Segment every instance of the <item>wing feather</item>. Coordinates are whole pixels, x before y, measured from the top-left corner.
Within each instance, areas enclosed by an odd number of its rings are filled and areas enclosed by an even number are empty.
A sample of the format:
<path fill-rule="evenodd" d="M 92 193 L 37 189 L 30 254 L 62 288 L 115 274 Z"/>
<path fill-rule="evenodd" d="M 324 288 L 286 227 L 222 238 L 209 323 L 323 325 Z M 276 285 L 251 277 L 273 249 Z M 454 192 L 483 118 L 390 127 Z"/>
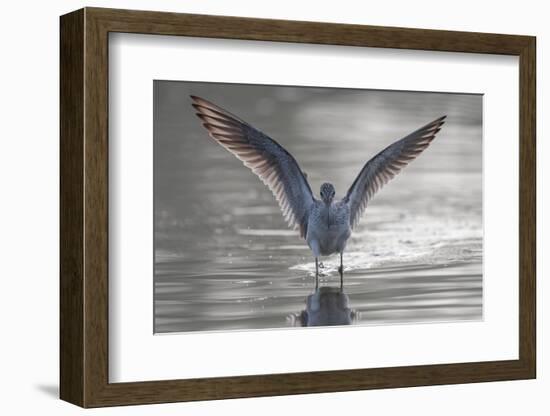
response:
<path fill-rule="evenodd" d="M 356 226 L 360 219 L 368 203 L 375 193 L 380 189 L 421 153 L 427 148 L 441 128 L 445 121 L 446 115 L 431 122 L 403 138 L 395 142 L 380 152 L 366 163 L 345 196 L 343 202 L 349 204 L 350 210 L 350 224 L 352 228 Z"/>
<path fill-rule="evenodd" d="M 300 230 L 301 237 L 306 237 L 309 210 L 314 200 L 313 194 L 305 176 L 293 156 L 274 140 L 256 129 L 241 119 L 218 106 L 200 97 L 191 96 L 197 115 L 212 138 L 243 162 L 243 164 L 252 170 L 272 192 L 280 207 L 283 215 L 290 228 Z"/>

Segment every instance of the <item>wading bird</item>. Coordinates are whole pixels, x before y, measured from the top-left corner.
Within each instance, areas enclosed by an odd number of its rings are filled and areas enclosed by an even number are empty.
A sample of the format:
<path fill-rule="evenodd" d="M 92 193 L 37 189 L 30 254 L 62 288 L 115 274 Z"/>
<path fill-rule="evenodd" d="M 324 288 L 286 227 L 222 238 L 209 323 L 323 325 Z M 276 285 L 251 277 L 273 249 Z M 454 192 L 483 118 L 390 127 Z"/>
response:
<path fill-rule="evenodd" d="M 322 183 L 320 190 L 320 200 L 315 197 L 304 173 L 293 156 L 278 143 L 246 122 L 218 106 L 200 97 L 191 96 L 195 110 L 203 125 L 214 140 L 233 154 L 255 173 L 272 192 L 278 202 L 286 221 L 290 227 L 299 231 L 301 237 L 305 239 L 315 258 L 316 272 L 316 288 L 318 287 L 319 257 L 340 253 L 340 280 L 343 287 L 343 254 L 348 240 L 370 200 L 378 190 L 428 147 L 443 124 L 446 116 L 440 117 L 392 144 L 377 154 L 366 163 L 343 198 L 335 201 L 335 187 L 329 183 Z"/>

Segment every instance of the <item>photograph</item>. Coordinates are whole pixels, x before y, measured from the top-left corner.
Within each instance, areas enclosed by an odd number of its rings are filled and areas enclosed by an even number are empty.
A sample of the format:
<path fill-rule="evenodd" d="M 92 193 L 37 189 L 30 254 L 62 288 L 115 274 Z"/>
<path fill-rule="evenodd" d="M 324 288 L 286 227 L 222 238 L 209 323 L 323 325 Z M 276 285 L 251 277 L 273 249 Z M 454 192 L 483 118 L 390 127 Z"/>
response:
<path fill-rule="evenodd" d="M 254 330 L 320 326 L 410 324 L 483 320 L 483 232 L 482 207 L 483 95 L 454 92 L 432 92 L 154 80 L 153 85 L 154 254 L 154 334 L 202 331 Z"/>

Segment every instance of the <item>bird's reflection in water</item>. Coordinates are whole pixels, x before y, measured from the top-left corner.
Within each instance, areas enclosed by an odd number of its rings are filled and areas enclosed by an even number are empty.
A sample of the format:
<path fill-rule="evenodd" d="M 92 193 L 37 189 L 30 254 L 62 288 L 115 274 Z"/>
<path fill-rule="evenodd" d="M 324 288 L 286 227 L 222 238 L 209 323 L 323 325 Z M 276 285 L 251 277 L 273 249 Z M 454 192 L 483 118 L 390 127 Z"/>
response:
<path fill-rule="evenodd" d="M 323 286 L 315 290 L 315 292 L 307 296 L 305 304 L 305 309 L 298 313 L 292 314 L 288 317 L 292 326 L 320 326 L 343 325 L 349 325 L 357 321 L 357 312 L 349 307 L 349 299 L 342 287 L 335 287 Z"/>

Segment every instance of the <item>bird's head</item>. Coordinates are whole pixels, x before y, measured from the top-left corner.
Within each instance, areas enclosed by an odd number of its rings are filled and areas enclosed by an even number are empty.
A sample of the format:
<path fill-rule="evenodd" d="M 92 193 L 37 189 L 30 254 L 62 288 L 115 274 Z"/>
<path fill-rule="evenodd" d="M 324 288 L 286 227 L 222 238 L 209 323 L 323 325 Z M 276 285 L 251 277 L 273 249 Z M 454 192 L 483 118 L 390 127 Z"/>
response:
<path fill-rule="evenodd" d="M 321 198 L 326 204 L 330 204 L 332 201 L 335 195 L 335 189 L 333 185 L 329 183 L 323 183 L 321 186 L 320 190 L 320 194 Z"/>

